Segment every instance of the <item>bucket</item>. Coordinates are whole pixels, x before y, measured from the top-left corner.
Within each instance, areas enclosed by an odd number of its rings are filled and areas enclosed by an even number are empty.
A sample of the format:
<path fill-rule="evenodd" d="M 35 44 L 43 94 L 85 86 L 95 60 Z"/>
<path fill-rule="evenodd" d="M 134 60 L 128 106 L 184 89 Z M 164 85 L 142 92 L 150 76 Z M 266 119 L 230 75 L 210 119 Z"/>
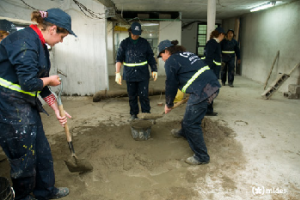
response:
<path fill-rule="evenodd" d="M 13 200 L 14 198 L 14 192 L 10 185 L 9 181 L 5 178 L 4 177 L 0 177 L 0 200 Z"/>
<path fill-rule="evenodd" d="M 152 124 L 151 121 L 143 120 L 137 120 L 131 123 L 131 132 L 133 139 L 138 140 L 136 141 L 147 140 L 150 138 L 151 128 Z"/>

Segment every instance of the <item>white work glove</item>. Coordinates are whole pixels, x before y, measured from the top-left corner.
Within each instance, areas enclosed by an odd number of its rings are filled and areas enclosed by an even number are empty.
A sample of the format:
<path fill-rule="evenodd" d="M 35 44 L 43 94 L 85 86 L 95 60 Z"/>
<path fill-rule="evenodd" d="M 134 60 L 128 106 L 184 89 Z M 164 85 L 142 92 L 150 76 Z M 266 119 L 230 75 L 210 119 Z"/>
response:
<path fill-rule="evenodd" d="M 120 72 L 116 72 L 115 82 L 120 85 L 122 85 L 122 78 L 120 74 Z"/>
<path fill-rule="evenodd" d="M 157 79 L 157 72 L 152 72 L 152 76 L 155 82 Z"/>

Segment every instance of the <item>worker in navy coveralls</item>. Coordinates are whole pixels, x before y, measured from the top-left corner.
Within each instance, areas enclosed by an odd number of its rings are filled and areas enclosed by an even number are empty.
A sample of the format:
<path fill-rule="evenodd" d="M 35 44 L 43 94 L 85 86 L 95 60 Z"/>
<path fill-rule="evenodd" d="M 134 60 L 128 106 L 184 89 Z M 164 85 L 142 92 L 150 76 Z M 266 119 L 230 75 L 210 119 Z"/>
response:
<path fill-rule="evenodd" d="M 226 80 L 226 76 L 228 72 L 228 86 L 233 87 L 235 66 L 235 56 L 237 56 L 238 64 L 240 64 L 240 51 L 238 42 L 233 38 L 234 36 L 234 30 L 230 29 L 227 31 L 226 38 L 221 42 L 222 60 L 222 68 L 221 75 L 222 85 L 225 86 Z"/>
<path fill-rule="evenodd" d="M 117 53 L 116 64 L 116 75 L 115 80 L 120 86 L 122 83 L 122 77 L 120 74 L 121 66 L 124 65 L 123 75 L 123 79 L 126 80 L 127 86 L 127 90 L 129 98 L 130 112 L 130 121 L 136 119 L 139 112 L 138 97 L 140 102 L 141 106 L 142 113 L 150 113 L 150 104 L 148 96 L 149 81 L 150 77 L 148 65 L 152 68 L 151 69 L 152 76 L 155 82 L 157 79 L 157 68 L 155 59 L 154 54 L 148 41 L 140 36 L 142 32 L 141 25 L 137 22 L 133 22 L 129 30 L 129 37 L 123 40 L 120 45 Z"/>
<path fill-rule="evenodd" d="M 224 39 L 225 33 L 222 27 L 218 27 L 213 31 L 212 31 L 210 35 L 210 39 L 206 44 L 204 51 L 204 57 L 202 58 L 214 73 L 219 80 L 221 65 L 222 59 L 220 42 Z M 206 115 L 209 116 L 216 116 L 218 112 L 214 112 L 213 106 L 213 102 L 210 102 L 212 103 L 208 105 L 208 109 Z"/>
<path fill-rule="evenodd" d="M 60 80 L 58 75 L 49 76 L 50 66 L 49 54 L 46 43 L 52 47 L 56 44 L 60 42 L 69 34 L 75 35 L 71 29 L 71 19 L 69 15 L 60 9 L 55 8 L 44 11 L 33 11 L 31 17 L 32 21 L 37 22 L 39 25 L 31 25 L 19 31 L 14 32 L 1 41 L 0 48 L 0 144 L 9 160 L 11 171 L 11 178 L 16 195 L 14 199 L 29 200 L 34 200 L 57 199 L 66 196 L 69 192 L 68 188 L 55 188 L 55 180 L 51 150 L 43 129 L 41 118 L 39 112 L 45 112 L 37 96 L 40 95 L 51 107 L 62 126 L 67 122 L 67 118 L 60 116 L 56 99 L 48 87 L 60 85 Z M 71 117 L 67 112 L 66 117 Z"/>
<path fill-rule="evenodd" d="M 190 94 L 183 120 L 181 129 L 171 133 L 175 137 L 185 137 L 194 153 L 194 155 L 186 159 L 187 163 L 192 165 L 207 164 L 210 160 L 202 133 L 201 123 L 207 111 L 208 104 L 216 97 L 221 86 L 216 76 L 206 63 L 201 60 L 198 56 L 190 52 L 186 52 L 184 47 L 177 45 L 179 41 L 173 41 L 165 40 L 160 42 L 159 47 L 159 55 L 165 63 L 166 80 L 165 84 L 165 96 L 166 100 L 165 109 L 165 114 L 169 113 L 174 105 L 173 102 L 179 88 L 182 92 Z"/>

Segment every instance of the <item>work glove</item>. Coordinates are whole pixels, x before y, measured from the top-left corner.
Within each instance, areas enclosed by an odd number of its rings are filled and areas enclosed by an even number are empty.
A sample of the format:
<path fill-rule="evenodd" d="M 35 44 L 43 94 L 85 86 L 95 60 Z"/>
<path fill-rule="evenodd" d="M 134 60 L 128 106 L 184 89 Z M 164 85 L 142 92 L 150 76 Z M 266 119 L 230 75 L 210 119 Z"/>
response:
<path fill-rule="evenodd" d="M 115 82 L 120 85 L 122 85 L 122 78 L 120 74 L 120 72 L 116 72 Z"/>
<path fill-rule="evenodd" d="M 157 72 L 152 72 L 152 76 L 155 82 L 157 79 Z"/>

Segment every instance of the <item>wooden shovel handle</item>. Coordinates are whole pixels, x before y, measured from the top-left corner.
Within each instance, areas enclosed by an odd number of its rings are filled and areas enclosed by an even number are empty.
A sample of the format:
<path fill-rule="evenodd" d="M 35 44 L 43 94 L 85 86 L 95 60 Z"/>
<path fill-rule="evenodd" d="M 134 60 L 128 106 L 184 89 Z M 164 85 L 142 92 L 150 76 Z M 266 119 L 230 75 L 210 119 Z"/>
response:
<path fill-rule="evenodd" d="M 65 123 L 64 126 L 65 131 L 67 139 L 68 142 L 72 142 L 72 137 L 69 131 L 69 128 L 67 123 Z M 59 108 L 60 114 L 63 118 L 65 116 L 65 112 L 62 104 L 58 106 Z"/>
<path fill-rule="evenodd" d="M 190 97 L 188 97 L 184 99 L 179 102 L 178 102 L 171 108 L 174 109 L 181 105 L 182 104 L 187 102 L 189 98 Z M 165 114 L 165 112 L 164 110 L 162 114 Z"/>

